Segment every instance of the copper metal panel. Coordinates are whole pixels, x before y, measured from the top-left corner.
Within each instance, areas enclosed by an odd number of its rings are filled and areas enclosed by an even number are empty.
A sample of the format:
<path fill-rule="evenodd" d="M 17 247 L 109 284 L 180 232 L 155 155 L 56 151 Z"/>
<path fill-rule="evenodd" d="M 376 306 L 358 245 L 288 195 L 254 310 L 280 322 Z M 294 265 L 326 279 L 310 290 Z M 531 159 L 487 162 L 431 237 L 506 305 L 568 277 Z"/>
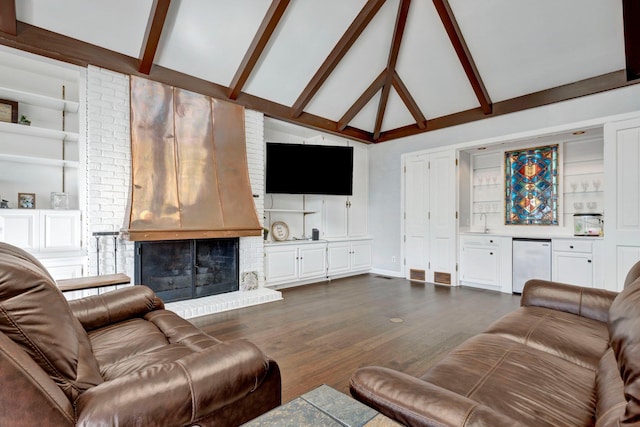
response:
<path fill-rule="evenodd" d="M 259 236 L 262 232 L 253 200 L 247 165 L 243 107 L 226 102 L 213 100 L 209 97 L 148 80 L 131 76 L 132 182 L 129 224 L 127 230 L 130 240 L 171 240 L 169 239 Z"/>

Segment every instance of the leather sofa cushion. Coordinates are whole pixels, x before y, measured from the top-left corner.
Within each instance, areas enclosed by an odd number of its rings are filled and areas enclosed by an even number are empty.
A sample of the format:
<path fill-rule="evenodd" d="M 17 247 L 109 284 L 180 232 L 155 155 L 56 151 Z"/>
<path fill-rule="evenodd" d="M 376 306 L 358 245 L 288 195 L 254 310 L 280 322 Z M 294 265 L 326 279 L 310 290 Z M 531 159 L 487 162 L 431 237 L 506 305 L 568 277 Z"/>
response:
<path fill-rule="evenodd" d="M 504 337 L 492 334 L 480 334 L 466 341 L 430 369 L 421 379 L 475 401 L 505 416 L 529 425 L 537 427 L 567 425 L 590 425 L 595 411 L 594 391 L 595 371 Z"/>
<path fill-rule="evenodd" d="M 72 402 L 85 390 L 103 382 L 87 335 L 79 322 L 72 313 L 64 297 L 44 268 L 38 263 L 34 263 L 30 255 L 14 247 L 0 243 L 0 263 L 3 267 L 0 271 L 0 331 L 22 347 L 32 358 L 53 380 L 63 391 Z"/>
<path fill-rule="evenodd" d="M 485 332 L 499 335 L 516 341 L 527 346 L 546 352 L 592 370 L 596 370 L 601 357 L 608 347 L 608 331 L 605 323 L 585 317 L 578 316 L 563 311 L 559 311 L 541 307 L 527 306 L 518 309 L 504 316 L 491 325 Z"/>
<path fill-rule="evenodd" d="M 624 384 L 621 379 L 613 350 L 609 348 L 606 353 L 602 356 L 596 376 L 596 423 L 595 427 L 618 427 L 619 423 L 620 417 L 624 415 L 624 410 L 627 403 L 624 394 Z"/>
<path fill-rule="evenodd" d="M 624 391 L 627 401 L 624 416 L 620 419 L 627 423 L 640 423 L 640 278 L 626 287 L 616 298 L 610 307 L 609 316 L 609 323 L 610 343 L 617 361 L 618 368 L 624 384 Z"/>

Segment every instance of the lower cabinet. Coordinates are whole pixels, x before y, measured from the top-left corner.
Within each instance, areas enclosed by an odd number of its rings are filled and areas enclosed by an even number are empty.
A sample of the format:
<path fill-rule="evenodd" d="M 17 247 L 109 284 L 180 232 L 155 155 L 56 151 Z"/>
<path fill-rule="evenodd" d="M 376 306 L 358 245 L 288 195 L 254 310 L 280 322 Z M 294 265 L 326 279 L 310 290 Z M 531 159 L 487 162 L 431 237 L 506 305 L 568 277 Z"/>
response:
<path fill-rule="evenodd" d="M 333 241 L 328 243 L 327 255 L 328 261 L 328 273 L 329 277 L 342 275 L 353 274 L 371 269 L 371 263 L 372 247 L 370 240 L 356 240 L 354 241 Z"/>
<path fill-rule="evenodd" d="M 511 252 L 510 248 L 511 238 L 495 236 L 475 235 L 463 235 L 461 239 L 460 272 L 460 285 L 462 285 L 511 293 Z"/>
<path fill-rule="evenodd" d="M 86 256 L 82 248 L 81 239 L 81 215 L 79 210 L 29 210 L 25 209 L 7 210 L 2 209 L 0 213 L 0 240 L 26 250 L 40 260 L 55 280 L 81 277 L 86 269 Z"/>
<path fill-rule="evenodd" d="M 552 244 L 553 251 L 552 268 L 552 280 L 559 282 L 582 286 L 590 287 L 603 288 L 603 283 L 601 269 L 597 262 L 598 260 L 602 260 L 603 256 L 597 256 L 603 242 L 599 240 L 564 239 L 553 239 Z"/>
<path fill-rule="evenodd" d="M 288 283 L 316 278 L 321 278 L 326 277 L 326 243 L 298 243 L 290 244 L 288 242 L 265 245 L 265 267 L 266 281 L 267 285 L 272 285 Z"/>
<path fill-rule="evenodd" d="M 372 247 L 370 240 L 319 241 L 296 241 L 265 244 L 265 273 L 267 286 L 294 285 L 309 283 L 333 277 L 347 276 L 365 272 L 371 269 L 371 259 Z"/>

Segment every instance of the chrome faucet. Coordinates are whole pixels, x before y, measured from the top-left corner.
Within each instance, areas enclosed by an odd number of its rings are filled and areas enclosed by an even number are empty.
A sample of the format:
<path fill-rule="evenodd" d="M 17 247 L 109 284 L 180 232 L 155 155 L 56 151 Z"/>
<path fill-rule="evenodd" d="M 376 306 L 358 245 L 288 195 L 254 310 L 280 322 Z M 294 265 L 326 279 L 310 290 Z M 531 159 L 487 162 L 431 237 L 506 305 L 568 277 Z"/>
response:
<path fill-rule="evenodd" d="M 481 221 L 484 216 L 484 226 L 483 233 L 487 234 L 489 230 L 487 226 L 487 214 L 485 213 L 481 213 L 480 216 Z"/>

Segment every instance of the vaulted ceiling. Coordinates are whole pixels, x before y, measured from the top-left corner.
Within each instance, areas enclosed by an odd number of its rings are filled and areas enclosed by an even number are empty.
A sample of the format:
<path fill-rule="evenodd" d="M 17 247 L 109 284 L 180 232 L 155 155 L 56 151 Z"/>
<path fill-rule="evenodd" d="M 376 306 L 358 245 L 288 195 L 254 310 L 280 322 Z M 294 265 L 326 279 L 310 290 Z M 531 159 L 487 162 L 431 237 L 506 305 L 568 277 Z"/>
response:
<path fill-rule="evenodd" d="M 640 2 L 636 0 L 289 0 L 55 0 L 0 0 L 0 44 L 83 66 L 90 64 L 128 74 L 139 75 L 263 111 L 267 116 L 370 143 L 381 142 L 635 84 L 640 80 Z"/>

